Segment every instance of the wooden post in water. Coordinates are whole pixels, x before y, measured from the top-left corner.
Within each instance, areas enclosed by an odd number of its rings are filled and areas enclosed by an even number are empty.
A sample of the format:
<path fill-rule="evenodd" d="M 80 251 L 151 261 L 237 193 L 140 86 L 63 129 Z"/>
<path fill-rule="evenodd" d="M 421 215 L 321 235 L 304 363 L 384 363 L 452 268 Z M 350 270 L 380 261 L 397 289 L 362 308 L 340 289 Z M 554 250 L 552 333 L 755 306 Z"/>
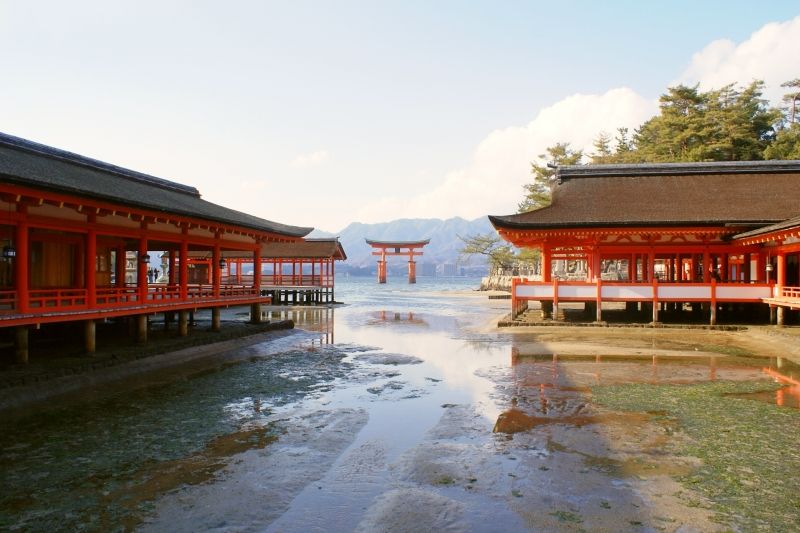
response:
<path fill-rule="evenodd" d="M 212 317 L 211 330 L 215 332 L 220 332 L 221 316 L 221 311 L 220 307 L 213 307 L 211 311 L 212 311 Z"/>
<path fill-rule="evenodd" d="M 94 354 L 96 351 L 96 324 L 94 320 L 87 320 L 84 322 L 85 326 L 85 349 L 88 354 Z"/>
<path fill-rule="evenodd" d="M 178 327 L 178 332 L 179 336 L 184 337 L 188 336 L 188 314 L 189 314 L 187 310 L 179 310 Z"/>
<path fill-rule="evenodd" d="M 15 333 L 15 359 L 16 363 L 27 364 L 29 360 L 29 335 L 27 326 L 17 326 Z"/>
<path fill-rule="evenodd" d="M 137 338 L 136 336 L 137 343 L 142 344 L 146 343 L 148 338 L 148 314 L 141 314 L 136 317 L 137 323 Z"/>

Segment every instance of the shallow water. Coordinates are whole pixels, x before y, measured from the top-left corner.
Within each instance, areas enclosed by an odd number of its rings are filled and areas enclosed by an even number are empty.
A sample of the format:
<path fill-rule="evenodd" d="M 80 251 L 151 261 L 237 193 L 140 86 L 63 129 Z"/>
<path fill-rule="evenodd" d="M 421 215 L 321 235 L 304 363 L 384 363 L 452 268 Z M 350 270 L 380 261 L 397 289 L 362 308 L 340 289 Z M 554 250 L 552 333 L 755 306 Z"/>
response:
<path fill-rule="evenodd" d="M 699 468 L 699 459 L 688 453 L 695 438 L 665 402 L 663 409 L 613 409 L 597 402 L 594 394 L 620 387 L 740 383 L 759 389 L 726 393 L 719 401 L 771 401 L 769 410 L 797 408 L 799 368 L 778 354 L 706 349 L 729 341 L 711 331 L 666 337 L 639 331 L 626 338 L 569 344 L 531 334 L 483 333 L 485 323 L 507 311 L 509 302 L 462 291 L 478 285 L 476 279 L 431 280 L 422 277 L 414 287 L 397 278 L 382 286 L 369 279 L 337 280 L 337 299 L 349 305 L 333 309 L 274 312 L 273 318 L 292 318 L 303 332 L 250 346 L 244 361 L 167 384 L 152 384 L 119 394 L 62 406 L 6 423 L 0 439 L 0 469 L 4 491 L 0 499 L 0 529 L 203 531 L 353 531 L 604 529 L 712 529 L 737 520 L 721 513 L 707 492 L 682 485 L 680 479 Z"/>

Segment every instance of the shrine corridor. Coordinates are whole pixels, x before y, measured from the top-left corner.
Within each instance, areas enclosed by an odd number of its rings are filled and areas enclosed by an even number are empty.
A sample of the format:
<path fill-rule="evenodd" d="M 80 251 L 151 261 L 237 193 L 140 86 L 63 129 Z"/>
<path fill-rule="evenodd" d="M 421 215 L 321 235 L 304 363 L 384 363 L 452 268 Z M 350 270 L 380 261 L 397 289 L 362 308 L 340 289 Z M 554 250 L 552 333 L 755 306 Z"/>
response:
<path fill-rule="evenodd" d="M 514 332 L 495 330 L 497 319 L 508 312 L 508 303 L 471 290 L 479 280 L 419 278 L 415 286 L 391 276 L 384 286 L 371 278 L 337 280 L 337 299 L 349 304 L 332 308 L 264 308 L 271 318 L 293 318 L 299 329 L 221 355 L 215 366 L 188 369 L 169 380 L 140 380 L 104 394 L 92 392 L 23 413 L 4 413 L 0 445 L 0 530 L 287 531 L 529 531 L 573 529 L 598 530 L 789 530 L 796 527 L 800 480 L 789 473 L 800 468 L 796 437 L 800 428 L 800 356 L 795 329 L 728 332 L 693 329 L 529 328 Z"/>

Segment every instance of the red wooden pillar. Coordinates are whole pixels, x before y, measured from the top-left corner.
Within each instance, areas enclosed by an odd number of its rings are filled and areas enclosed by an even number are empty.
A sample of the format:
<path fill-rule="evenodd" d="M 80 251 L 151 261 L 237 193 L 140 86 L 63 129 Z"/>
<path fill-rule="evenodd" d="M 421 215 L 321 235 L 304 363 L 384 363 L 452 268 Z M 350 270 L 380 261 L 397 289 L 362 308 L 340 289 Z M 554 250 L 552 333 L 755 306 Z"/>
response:
<path fill-rule="evenodd" d="M 776 294 L 779 298 L 782 294 L 782 289 L 785 285 L 786 279 L 786 257 L 785 253 L 781 252 L 776 255 L 776 282 L 777 290 Z"/>
<path fill-rule="evenodd" d="M 97 254 L 96 241 L 96 231 L 93 229 L 89 229 L 86 234 L 85 273 L 86 301 L 88 308 L 93 309 L 96 304 L 96 258 Z M 94 221 L 90 220 L 90 223 Z"/>
<path fill-rule="evenodd" d="M 116 287 L 125 287 L 125 282 L 127 261 L 126 250 L 124 244 L 121 244 L 116 247 L 115 282 Z"/>
<path fill-rule="evenodd" d="M 16 227 L 16 256 L 14 259 L 14 265 L 15 285 L 17 296 L 16 308 L 18 313 L 27 313 L 29 309 L 29 231 L 27 221 L 21 220 Z"/>
<path fill-rule="evenodd" d="M 545 282 L 550 282 L 552 273 L 551 252 L 550 248 L 547 246 L 542 246 L 542 280 Z"/>
<path fill-rule="evenodd" d="M 748 284 L 751 280 L 751 255 L 748 251 L 748 253 L 743 254 L 743 263 L 742 267 L 743 271 L 743 281 Z"/>
<path fill-rule="evenodd" d="M 655 272 L 655 254 L 654 250 L 650 249 L 648 253 L 648 258 L 647 281 L 652 282 L 656 279 Z"/>
<path fill-rule="evenodd" d="M 260 294 L 261 282 L 261 249 L 259 243 L 254 250 L 253 257 L 253 263 L 254 267 L 253 274 L 253 288 L 256 290 L 257 294 Z"/>
<path fill-rule="evenodd" d="M 635 272 L 634 268 L 635 256 L 634 254 L 630 254 L 628 258 L 628 280 L 626 281 L 630 282 L 634 280 L 634 272 Z"/>
<path fill-rule="evenodd" d="M 412 258 L 408 263 L 408 281 L 411 285 L 416 283 L 416 263 Z"/>
<path fill-rule="evenodd" d="M 219 244 L 215 244 L 212 254 L 212 262 L 211 266 L 212 278 L 212 289 L 214 297 L 218 298 L 220 296 L 221 274 L 220 262 L 221 256 L 221 252 Z"/>
<path fill-rule="evenodd" d="M 138 296 L 139 302 L 145 302 L 147 297 L 148 285 L 147 272 L 150 265 L 143 260 L 148 250 L 147 237 L 143 234 L 139 240 L 138 246 L 137 263 L 137 272 Z M 143 230 L 145 227 L 143 223 Z"/>
<path fill-rule="evenodd" d="M 704 248 L 703 255 L 702 263 L 703 267 L 703 279 L 702 277 L 704 283 L 710 283 L 711 265 L 711 260 L 708 248 Z"/>
<path fill-rule="evenodd" d="M 386 284 L 386 249 L 381 247 L 381 258 L 378 262 L 378 282 L 382 284 Z"/>
<path fill-rule="evenodd" d="M 180 295 L 180 299 L 184 301 L 188 299 L 188 241 L 184 239 L 180 242 L 179 261 L 179 282 L 180 286 L 179 291 Z"/>

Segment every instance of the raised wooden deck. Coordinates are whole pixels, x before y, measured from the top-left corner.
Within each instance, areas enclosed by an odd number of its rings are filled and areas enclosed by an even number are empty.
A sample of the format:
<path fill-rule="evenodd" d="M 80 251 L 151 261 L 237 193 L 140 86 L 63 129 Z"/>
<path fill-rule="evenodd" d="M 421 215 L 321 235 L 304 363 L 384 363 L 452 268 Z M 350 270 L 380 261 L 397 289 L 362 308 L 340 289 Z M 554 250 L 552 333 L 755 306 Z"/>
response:
<path fill-rule="evenodd" d="M 144 299 L 140 295 L 139 288 L 135 286 L 96 288 L 94 305 L 89 305 L 89 295 L 87 289 L 64 289 L 30 290 L 25 312 L 19 312 L 19 301 L 16 291 L 0 291 L 0 327 L 96 319 L 214 307 L 252 304 L 256 303 L 271 304 L 271 294 L 263 288 L 259 291 L 252 286 L 240 285 L 221 285 L 217 291 L 213 285 L 188 285 L 185 297 L 180 294 L 180 285 L 149 284 Z"/>
<path fill-rule="evenodd" d="M 647 302 L 653 305 L 653 320 L 658 321 L 658 307 L 661 302 L 699 302 L 709 304 L 711 311 L 711 323 L 715 323 L 716 303 L 764 303 L 774 306 L 800 308 L 800 288 L 790 287 L 783 287 L 779 297 L 774 283 L 717 282 L 713 280 L 709 283 L 669 282 L 638 283 L 634 282 L 612 282 L 599 280 L 595 282 L 561 281 L 556 279 L 551 282 L 532 281 L 515 278 L 512 282 L 512 315 L 515 316 L 525 309 L 528 301 L 551 302 L 556 310 L 559 302 L 588 302 L 596 304 L 597 312 L 597 321 L 601 320 L 601 302 Z"/>

